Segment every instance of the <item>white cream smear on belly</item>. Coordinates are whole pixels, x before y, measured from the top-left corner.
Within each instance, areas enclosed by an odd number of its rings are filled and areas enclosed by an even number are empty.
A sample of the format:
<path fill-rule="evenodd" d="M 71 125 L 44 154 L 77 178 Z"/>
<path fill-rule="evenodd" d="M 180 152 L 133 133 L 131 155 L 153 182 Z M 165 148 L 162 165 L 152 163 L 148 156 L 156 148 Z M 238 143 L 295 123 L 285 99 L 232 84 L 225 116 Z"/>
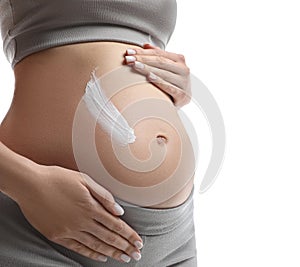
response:
<path fill-rule="evenodd" d="M 91 76 L 91 80 L 87 84 L 83 98 L 91 115 L 96 118 L 97 122 L 103 130 L 111 136 L 112 140 L 116 142 L 120 145 L 125 146 L 131 143 L 135 142 L 136 138 L 134 131 L 128 124 L 126 120 L 114 105 L 106 96 L 100 85 L 100 80 L 96 76 L 94 70 Z"/>

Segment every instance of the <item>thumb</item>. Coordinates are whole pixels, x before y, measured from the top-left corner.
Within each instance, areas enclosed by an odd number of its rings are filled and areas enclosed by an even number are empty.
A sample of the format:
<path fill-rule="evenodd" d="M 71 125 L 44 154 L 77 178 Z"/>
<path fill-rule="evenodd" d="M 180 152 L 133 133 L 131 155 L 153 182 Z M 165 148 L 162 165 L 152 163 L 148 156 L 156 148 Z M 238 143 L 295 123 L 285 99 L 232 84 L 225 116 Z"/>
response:
<path fill-rule="evenodd" d="M 94 181 L 92 178 L 87 175 L 82 173 L 82 175 L 86 184 L 85 184 L 88 189 L 93 197 L 100 202 L 102 206 L 114 215 L 119 216 L 124 214 L 124 210 L 123 209 L 115 200 L 112 194 L 102 186 Z"/>

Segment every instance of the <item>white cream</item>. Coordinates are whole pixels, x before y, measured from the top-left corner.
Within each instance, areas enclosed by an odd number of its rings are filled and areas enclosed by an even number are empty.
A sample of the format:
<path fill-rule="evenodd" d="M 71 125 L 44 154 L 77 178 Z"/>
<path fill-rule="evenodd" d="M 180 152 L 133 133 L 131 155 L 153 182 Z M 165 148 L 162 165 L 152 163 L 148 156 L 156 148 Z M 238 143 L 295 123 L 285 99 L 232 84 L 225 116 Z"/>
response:
<path fill-rule="evenodd" d="M 94 70 L 91 76 L 91 80 L 87 84 L 83 98 L 83 99 L 87 106 L 89 111 L 96 119 L 101 128 L 110 135 L 113 141 L 120 145 L 125 146 L 131 143 L 135 142 L 136 137 L 133 129 L 129 126 L 127 121 L 113 104 L 106 96 L 104 92 L 101 88 L 100 81 L 96 76 Z"/>
<path fill-rule="evenodd" d="M 110 173 L 108 168 L 104 165 L 99 154 L 99 149 L 96 144 L 95 132 L 95 128 L 98 124 L 97 117 L 99 122 L 99 126 L 104 127 L 102 118 L 103 114 L 99 114 L 102 108 L 100 108 L 94 103 L 97 98 L 92 96 L 95 92 L 88 92 L 98 85 L 96 83 L 97 78 L 93 77 L 87 89 L 87 94 L 83 94 L 82 98 L 78 104 L 74 116 L 72 130 L 72 147 L 77 167 L 82 173 L 86 173 L 107 190 L 114 193 L 113 196 L 132 205 L 145 206 L 150 206 L 159 204 L 168 200 L 181 190 L 193 176 L 195 172 L 194 156 L 193 149 L 187 142 L 188 141 L 182 121 L 174 115 L 174 107 L 164 99 L 152 98 L 145 97 L 127 105 L 120 111 L 130 126 L 133 127 L 147 118 L 153 118 L 160 119 L 170 125 L 176 132 L 180 157 L 176 163 L 176 167 L 171 175 L 161 182 L 148 186 L 138 186 L 128 185 L 120 181 Z M 129 145 L 123 146 L 119 145 L 112 139 L 112 144 L 113 152 L 116 158 L 123 167 L 136 172 L 150 172 L 160 167 L 166 157 L 167 149 L 170 148 L 170 143 L 172 139 L 164 138 L 164 132 L 158 131 L 149 143 L 149 148 L 150 156 L 144 160 L 135 157 Z M 112 97 L 130 86 L 148 83 L 147 77 L 135 72 L 129 66 L 122 66 L 98 77 L 99 81 L 98 87 L 104 92 L 107 99 L 113 99 Z M 128 143 L 129 138 L 122 138 L 120 143 Z M 112 133 L 111 126 L 105 130 Z M 95 109 L 91 116 L 89 109 Z M 157 140 L 157 136 L 164 140 Z M 104 100 L 104 103 L 109 101 Z"/>

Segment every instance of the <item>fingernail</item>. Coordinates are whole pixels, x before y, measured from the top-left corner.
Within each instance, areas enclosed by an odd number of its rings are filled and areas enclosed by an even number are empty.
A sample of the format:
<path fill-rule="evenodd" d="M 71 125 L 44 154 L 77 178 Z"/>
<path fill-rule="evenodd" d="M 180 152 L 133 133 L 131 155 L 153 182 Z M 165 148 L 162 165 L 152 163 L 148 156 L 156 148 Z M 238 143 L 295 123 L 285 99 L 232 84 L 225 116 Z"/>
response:
<path fill-rule="evenodd" d="M 132 55 L 136 54 L 136 51 L 133 49 L 128 49 L 126 50 L 128 55 Z"/>
<path fill-rule="evenodd" d="M 143 246 L 142 242 L 138 241 L 135 241 L 134 244 L 138 249 L 141 249 Z"/>
<path fill-rule="evenodd" d="M 115 210 L 118 215 L 123 215 L 124 213 L 124 209 L 117 203 L 115 203 L 114 206 Z"/>
<path fill-rule="evenodd" d="M 134 252 L 131 254 L 133 258 L 137 261 L 141 259 L 141 254 L 137 252 Z"/>
<path fill-rule="evenodd" d="M 136 58 L 133 56 L 125 56 L 125 58 L 127 62 L 128 63 L 136 61 Z"/>
<path fill-rule="evenodd" d="M 155 74 L 151 73 L 150 72 L 149 79 L 152 80 L 156 80 L 157 78 L 157 76 Z"/>
<path fill-rule="evenodd" d="M 131 258 L 127 255 L 126 254 L 122 254 L 120 257 L 123 261 L 128 263 L 129 261 L 130 263 Z"/>
<path fill-rule="evenodd" d="M 135 60 L 134 65 L 137 69 L 144 69 L 144 64 L 140 62 L 136 61 Z"/>
<path fill-rule="evenodd" d="M 101 254 L 98 258 L 98 260 L 102 262 L 106 262 L 107 261 L 107 257 L 102 255 Z"/>

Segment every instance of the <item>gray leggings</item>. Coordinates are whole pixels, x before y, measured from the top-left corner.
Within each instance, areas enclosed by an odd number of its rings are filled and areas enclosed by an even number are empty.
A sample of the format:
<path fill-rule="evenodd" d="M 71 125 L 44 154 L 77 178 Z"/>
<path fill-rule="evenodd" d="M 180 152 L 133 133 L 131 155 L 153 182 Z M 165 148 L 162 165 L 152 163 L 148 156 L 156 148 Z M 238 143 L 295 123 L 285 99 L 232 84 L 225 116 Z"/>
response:
<path fill-rule="evenodd" d="M 157 267 L 176 266 L 197 267 L 197 258 L 194 226 L 193 209 L 193 189 L 188 199 L 182 204 L 174 208 L 162 209 L 157 209 L 137 207 L 123 206 L 125 213 L 120 217 L 139 233 L 143 240 L 144 246 L 141 250 L 142 257 L 138 262 L 133 259 L 128 263 L 121 263 L 109 257 L 107 262 L 103 263 L 92 260 L 55 243 L 50 241 L 29 224 L 21 212 L 17 204 L 7 196 L 0 192 L 0 267 L 39 267 L 43 266 L 52 267 L 95 267 L 104 266 L 108 267 L 129 266 Z"/>

